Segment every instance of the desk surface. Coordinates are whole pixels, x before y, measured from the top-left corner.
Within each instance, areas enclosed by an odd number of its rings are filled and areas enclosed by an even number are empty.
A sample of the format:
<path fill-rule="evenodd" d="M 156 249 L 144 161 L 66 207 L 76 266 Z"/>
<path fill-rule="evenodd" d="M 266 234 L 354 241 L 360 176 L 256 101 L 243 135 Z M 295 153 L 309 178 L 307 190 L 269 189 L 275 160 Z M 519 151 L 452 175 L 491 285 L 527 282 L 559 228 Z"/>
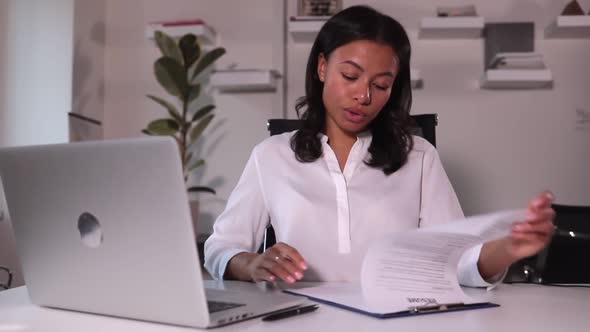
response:
<path fill-rule="evenodd" d="M 253 319 L 213 330 L 215 331 L 278 331 L 324 331 L 328 328 L 332 331 L 384 331 L 431 330 L 439 332 L 450 331 L 587 331 L 590 320 L 590 288 L 569 288 L 533 285 L 502 285 L 490 292 L 480 289 L 466 289 L 466 294 L 497 303 L 502 307 L 423 316 L 381 320 L 323 304 L 316 312 L 273 322 L 263 322 L 259 319 Z M 0 292 L 0 331 L 61 331 L 65 332 L 94 331 L 121 331 L 164 332 L 187 331 L 191 329 L 160 324 L 38 307 L 29 302 L 26 286 L 6 291 Z M 213 288 L 220 287 L 232 289 L 238 289 L 243 286 L 238 282 L 221 282 L 207 281 L 207 287 Z"/>

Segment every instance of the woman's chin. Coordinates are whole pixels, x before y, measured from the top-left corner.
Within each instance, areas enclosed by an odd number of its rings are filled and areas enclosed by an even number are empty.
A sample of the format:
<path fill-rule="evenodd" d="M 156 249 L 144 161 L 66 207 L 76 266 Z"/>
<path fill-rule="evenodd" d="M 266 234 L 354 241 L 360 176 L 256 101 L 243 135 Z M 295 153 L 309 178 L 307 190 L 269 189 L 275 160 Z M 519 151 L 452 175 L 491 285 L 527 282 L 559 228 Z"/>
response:
<path fill-rule="evenodd" d="M 340 126 L 342 130 L 346 132 L 351 134 L 355 134 L 355 135 L 365 130 L 365 129 L 367 125 L 364 123 L 352 122 L 348 121 L 344 121 Z"/>

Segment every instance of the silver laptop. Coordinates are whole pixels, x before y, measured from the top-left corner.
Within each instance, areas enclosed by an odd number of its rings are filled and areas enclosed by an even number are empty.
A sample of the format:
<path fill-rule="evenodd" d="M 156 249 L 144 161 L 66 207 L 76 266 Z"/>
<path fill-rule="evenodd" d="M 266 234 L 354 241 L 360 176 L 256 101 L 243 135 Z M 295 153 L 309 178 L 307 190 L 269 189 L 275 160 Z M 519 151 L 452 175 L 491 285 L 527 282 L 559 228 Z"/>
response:
<path fill-rule="evenodd" d="M 25 280 L 32 302 L 38 305 L 202 328 L 222 325 L 262 315 L 301 304 L 304 299 L 281 293 L 264 293 L 253 284 L 253 292 L 239 292 L 205 289 L 201 273 L 177 144 L 171 137 L 147 137 L 143 138 L 0 149 L 0 177 L 3 183 L 6 201 L 13 225 Z"/>

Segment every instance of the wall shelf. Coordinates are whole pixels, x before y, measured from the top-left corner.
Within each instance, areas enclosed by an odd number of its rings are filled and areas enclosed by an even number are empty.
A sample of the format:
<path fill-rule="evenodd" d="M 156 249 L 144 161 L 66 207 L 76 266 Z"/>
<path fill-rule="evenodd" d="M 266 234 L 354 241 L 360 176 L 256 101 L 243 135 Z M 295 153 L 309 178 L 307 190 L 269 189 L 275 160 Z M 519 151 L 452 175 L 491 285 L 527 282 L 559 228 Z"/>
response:
<path fill-rule="evenodd" d="M 552 86 L 553 80 L 551 71 L 547 69 L 532 70 L 528 69 L 490 69 L 483 74 L 480 80 L 480 87 L 484 89 L 538 89 L 549 88 Z"/>
<path fill-rule="evenodd" d="M 590 16 L 578 15 L 580 16 L 558 16 L 545 30 L 545 38 L 581 38 L 590 39 Z"/>
<path fill-rule="evenodd" d="M 210 79 L 210 84 L 221 92 L 271 92 L 276 90 L 277 82 L 281 75 L 276 70 L 248 69 L 236 69 L 234 70 L 225 70 L 213 72 Z"/>
<path fill-rule="evenodd" d="M 428 17 L 422 18 L 418 37 L 421 39 L 474 39 L 481 38 L 485 22 L 483 17 Z"/>
<path fill-rule="evenodd" d="M 313 42 L 322 26 L 329 18 L 313 20 L 297 20 L 295 17 L 295 20 L 291 19 L 288 23 L 288 29 L 293 38 L 295 42 Z"/>
<path fill-rule="evenodd" d="M 199 40 L 199 42 L 208 45 L 214 44 L 216 39 L 216 35 L 214 30 L 212 28 L 205 24 L 176 25 L 168 26 L 161 24 L 148 24 L 146 28 L 146 38 L 153 39 L 155 31 L 159 30 L 163 32 L 172 37 L 176 38 L 180 37 L 185 34 L 191 33 L 197 36 Z"/>

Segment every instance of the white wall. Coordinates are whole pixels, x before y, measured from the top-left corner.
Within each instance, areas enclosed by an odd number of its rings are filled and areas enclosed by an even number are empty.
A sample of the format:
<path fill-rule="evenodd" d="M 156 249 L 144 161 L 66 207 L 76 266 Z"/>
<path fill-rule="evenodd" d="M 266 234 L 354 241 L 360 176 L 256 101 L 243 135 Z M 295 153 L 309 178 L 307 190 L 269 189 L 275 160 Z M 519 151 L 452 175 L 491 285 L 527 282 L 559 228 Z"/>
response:
<path fill-rule="evenodd" d="M 93 0 L 75 0 L 74 17 L 73 65 L 72 92 L 72 111 L 99 121 L 103 121 L 105 96 L 105 68 L 104 64 L 106 33 L 106 2 Z"/>
<path fill-rule="evenodd" d="M 71 109 L 72 46 L 73 0 L 4 0 L 5 23 L 5 38 L 2 45 L 3 58 L 3 88 L 0 92 L 0 111 L 2 118 L 0 125 L 0 146 L 6 146 L 64 142 L 68 141 L 67 113 Z"/>
<path fill-rule="evenodd" d="M 567 0 L 429 1 L 404 1 L 374 0 L 365 2 L 395 17 L 407 28 L 413 43 L 413 65 L 421 70 L 425 81 L 424 89 L 415 91 L 413 113 L 438 113 L 441 119 L 437 130 L 440 153 L 466 213 L 470 214 L 497 209 L 523 206 L 529 197 L 547 187 L 556 193 L 559 204 L 590 204 L 590 178 L 586 170 L 590 165 L 590 128 L 580 128 L 576 123 L 575 109 L 590 110 L 590 97 L 586 92 L 590 82 L 590 66 L 586 65 L 590 54 L 590 46 L 587 40 L 544 40 L 542 31 L 564 6 Z M 108 0 L 106 12 L 105 81 L 105 134 L 107 138 L 136 136 L 149 121 L 163 114 L 162 109 L 145 98 L 146 92 L 166 96 L 153 77 L 151 67 L 158 54 L 156 48 L 144 36 L 145 23 L 152 21 L 202 17 L 218 31 L 218 45 L 226 47 L 228 52 L 219 63 L 221 67 L 236 61 L 240 67 L 273 68 L 287 73 L 286 108 L 283 108 L 283 93 L 233 94 L 211 94 L 217 109 L 217 120 L 207 132 L 202 152 L 208 163 L 197 181 L 201 184 L 214 186 L 218 191 L 218 196 L 201 196 L 205 223 L 199 228 L 207 230 L 215 216 L 220 212 L 243 167 L 252 147 L 267 136 L 265 125 L 266 119 L 284 115 L 294 117 L 294 100 L 303 94 L 304 71 L 311 43 L 295 43 L 289 34 L 283 41 L 282 32 L 287 18 L 296 13 L 296 1 L 287 1 L 284 15 L 281 1 L 182 0 L 172 3 L 164 0 L 128 1 Z M 535 21 L 537 29 L 536 48 L 542 53 L 555 78 L 555 87 L 549 90 L 495 91 L 479 89 L 477 81 L 483 71 L 483 40 L 417 40 L 417 30 L 421 17 L 434 15 L 435 5 L 473 3 L 486 21 Z M 590 0 L 582 0 L 582 6 L 590 10 Z M 344 1 L 345 7 L 361 1 Z"/>
<path fill-rule="evenodd" d="M 1 0 L 0 5 L 0 146 L 10 146 L 64 142 L 68 140 L 67 113 L 71 109 L 73 0 Z M 8 220 L 0 221 L 0 265 L 5 265 L 15 270 L 15 285 L 19 285 L 23 282 L 16 256 L 12 229 Z M 0 203 L 5 200 L 0 196 Z"/>
<path fill-rule="evenodd" d="M 437 140 L 439 152 L 460 199 L 466 215 L 499 209 L 523 206 L 533 194 L 549 188 L 556 194 L 558 203 L 569 204 L 590 205 L 590 127 L 581 128 L 576 122 L 576 109 L 583 109 L 590 113 L 590 96 L 587 92 L 590 86 L 590 43 L 586 40 L 544 40 L 543 30 L 570 0 L 424 1 L 396 1 L 384 0 L 360 1 L 344 0 L 344 6 L 365 3 L 398 19 L 409 32 L 413 49 L 412 65 L 420 69 L 424 80 L 424 89 L 414 90 L 412 114 L 438 113 L 440 122 L 437 128 Z M 536 25 L 536 50 L 544 55 L 547 66 L 552 70 L 555 81 L 554 90 L 506 90 L 496 91 L 479 89 L 477 81 L 483 70 L 483 40 L 417 40 L 418 28 L 422 17 L 435 16 L 435 6 L 474 3 L 480 15 L 485 17 L 487 22 L 534 21 Z M 295 117 L 294 107 L 295 99 L 304 94 L 304 70 L 311 44 L 296 42 L 288 36 L 288 117 Z M 289 2 L 288 15 L 296 15 L 296 1 Z M 581 4 L 586 11 L 590 10 L 590 1 L 582 0 Z"/>
<path fill-rule="evenodd" d="M 5 121 L 4 106 L 1 101 L 4 99 L 5 91 L 5 76 L 6 58 L 7 48 L 3 46 L 5 46 L 8 39 L 7 32 L 8 25 L 9 7 L 10 3 L 7 1 L 0 1 L 0 47 L 0 57 L 0 143 L 3 139 L 4 125 Z"/>
<path fill-rule="evenodd" d="M 135 0 L 119 1 L 71 0 L 1 0 L 0 5 L 0 146 L 60 142 L 68 140 L 66 112 L 72 110 L 104 121 L 105 138 L 141 136 L 140 131 L 151 120 L 164 114 L 161 108 L 145 98 L 146 93 L 166 96 L 154 79 L 151 67 L 159 52 L 144 36 L 145 24 L 151 21 L 202 17 L 218 31 L 217 43 L 229 51 L 219 62 L 220 68 L 235 62 L 239 67 L 276 69 L 286 74 L 286 92 L 228 94 L 208 93 L 217 107 L 217 118 L 206 133 L 200 150 L 208 164 L 194 181 L 217 188 L 218 196 L 201 195 L 203 210 L 200 231 L 208 231 L 214 219 L 221 211 L 240 174 L 253 146 L 268 135 L 264 124 L 269 117 L 294 116 L 294 100 L 303 94 L 303 79 L 310 43 L 296 43 L 283 33 L 287 18 L 296 13 L 296 1 L 268 0 L 233 1 L 229 0 Z M 367 3 L 400 20 L 408 30 L 413 44 L 413 66 L 422 70 L 424 89 L 415 91 L 413 113 L 439 113 L 440 121 L 437 131 L 440 153 L 466 213 L 470 214 L 503 208 L 522 206 L 533 193 L 548 187 L 556 193 L 558 203 L 590 205 L 590 127 L 577 123 L 576 108 L 590 113 L 590 96 L 587 92 L 590 85 L 590 43 L 586 40 L 544 40 L 542 31 L 569 0 L 425 1 L 372 0 Z M 421 17 L 433 15 L 436 4 L 475 3 L 479 13 L 489 21 L 535 21 L 537 29 L 536 46 L 554 75 L 555 86 L 549 90 L 499 91 L 479 90 L 477 82 L 483 68 L 483 41 L 417 40 L 417 29 Z M 0 225 L 0 264 L 16 265 L 14 246 L 9 224 L 3 221 Z M 590 9 L 590 0 L 580 0 L 586 11 Z M 345 7 L 362 2 L 345 0 Z"/>
<path fill-rule="evenodd" d="M 228 52 L 218 62 L 218 69 L 234 63 L 240 68 L 283 69 L 283 2 L 274 0 L 255 0 L 243 1 L 221 0 L 210 1 L 178 0 L 173 2 L 158 0 L 136 0 L 126 1 L 108 0 L 107 5 L 107 25 L 105 63 L 106 88 L 104 122 L 105 138 L 141 136 L 140 132 L 150 121 L 166 114 L 162 107 L 147 99 L 146 94 L 154 94 L 171 100 L 154 78 L 152 70 L 153 63 L 159 56 L 159 52 L 153 42 L 145 38 L 145 27 L 148 22 L 194 18 L 201 18 L 216 29 L 218 37 L 217 45 L 225 47 Z M 196 184 L 212 186 L 219 193 L 215 196 L 204 194 L 200 195 L 202 211 L 199 228 L 203 231 L 209 231 L 215 217 L 222 211 L 230 192 L 233 188 L 250 153 L 255 144 L 268 136 L 266 129 L 266 119 L 282 116 L 282 89 L 275 93 L 254 93 L 220 94 L 209 91 L 208 96 L 218 108 L 214 111 L 217 116 L 203 137 L 201 155 L 208 162 L 195 177 Z"/>

